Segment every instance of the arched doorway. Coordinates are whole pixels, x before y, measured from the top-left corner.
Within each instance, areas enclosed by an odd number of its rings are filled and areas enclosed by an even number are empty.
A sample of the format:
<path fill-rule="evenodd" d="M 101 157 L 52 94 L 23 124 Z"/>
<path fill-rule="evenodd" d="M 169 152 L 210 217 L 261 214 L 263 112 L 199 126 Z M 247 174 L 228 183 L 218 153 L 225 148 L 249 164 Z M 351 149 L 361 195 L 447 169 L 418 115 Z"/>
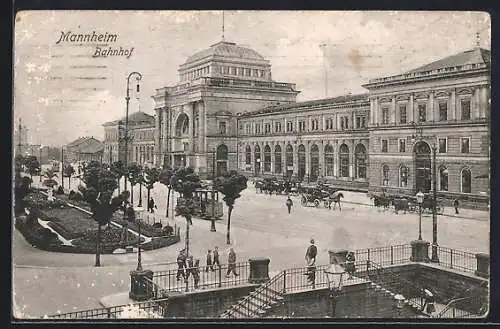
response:
<path fill-rule="evenodd" d="M 269 145 L 266 145 L 264 148 L 264 172 L 271 172 L 271 149 Z"/>
<path fill-rule="evenodd" d="M 339 162 L 340 166 L 339 167 L 339 176 L 342 177 L 349 177 L 349 149 L 347 145 L 346 144 L 342 144 L 339 149 Z"/>
<path fill-rule="evenodd" d="M 182 113 L 178 116 L 175 127 L 175 136 L 178 137 L 188 137 L 189 133 L 189 117 L 184 113 Z"/>
<path fill-rule="evenodd" d="M 314 144 L 311 146 L 310 159 L 310 177 L 311 181 L 316 181 L 320 173 L 319 170 L 319 150 L 318 145 Z"/>
<path fill-rule="evenodd" d="M 428 193 L 431 189 L 431 150 L 428 144 L 424 141 L 420 141 L 414 145 L 414 154 L 415 176 L 415 188 L 416 192 L 421 191 L 424 193 Z"/>
<path fill-rule="evenodd" d="M 306 155 L 305 146 L 302 144 L 301 143 L 298 147 L 298 178 L 299 180 L 303 180 L 304 175 L 305 177 L 306 167 Z"/>
<path fill-rule="evenodd" d="M 256 145 L 254 149 L 254 166 L 255 176 L 258 176 L 260 172 L 261 160 L 261 153 L 259 145 Z"/>
<path fill-rule="evenodd" d="M 364 179 L 366 178 L 366 149 L 364 145 L 362 144 L 358 144 L 355 149 L 355 178 Z"/>
<path fill-rule="evenodd" d="M 226 145 L 222 144 L 217 147 L 216 156 L 216 160 L 217 164 L 216 168 L 217 176 L 221 176 L 225 173 L 227 172 L 228 152 L 228 148 Z"/>
<path fill-rule="evenodd" d="M 247 145 L 246 147 L 245 154 L 245 163 L 246 167 L 249 167 L 251 164 L 251 157 L 252 159 L 251 152 L 251 147 Z M 247 168 L 247 170 L 249 169 L 251 168 Z"/>
<path fill-rule="evenodd" d="M 280 145 L 278 144 L 277 144 L 274 151 L 275 153 L 275 164 L 274 168 L 275 170 L 275 174 L 281 174 L 282 170 L 282 150 Z"/>
<path fill-rule="evenodd" d="M 461 172 L 461 192 L 464 193 L 471 193 L 471 173 L 470 169 L 466 168 L 463 168 Z"/>
<path fill-rule="evenodd" d="M 293 154 L 293 149 L 292 145 L 288 144 L 286 147 L 285 156 L 286 167 L 285 172 L 287 177 L 289 177 L 293 175 L 293 169 L 294 171 L 293 165 L 294 167 L 293 159 L 294 155 Z"/>
<path fill-rule="evenodd" d="M 186 167 L 186 156 L 185 152 L 189 150 L 189 118 L 186 113 L 181 113 L 177 118 L 175 125 L 175 136 L 184 147 L 184 152 L 180 153 L 174 154 L 174 168 Z M 143 151 L 143 158 L 145 156 L 144 149 Z"/>

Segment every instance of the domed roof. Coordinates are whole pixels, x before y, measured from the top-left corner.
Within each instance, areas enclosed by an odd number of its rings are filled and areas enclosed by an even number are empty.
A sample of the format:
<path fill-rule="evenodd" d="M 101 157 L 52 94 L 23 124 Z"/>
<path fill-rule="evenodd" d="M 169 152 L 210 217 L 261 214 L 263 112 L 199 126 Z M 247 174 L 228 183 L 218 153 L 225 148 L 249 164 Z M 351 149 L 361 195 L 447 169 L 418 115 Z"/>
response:
<path fill-rule="evenodd" d="M 252 49 L 236 45 L 237 44 L 230 42 L 222 41 L 213 45 L 209 48 L 196 53 L 192 55 L 187 59 L 185 63 L 191 63 L 199 60 L 204 58 L 216 56 L 235 58 L 243 59 L 256 60 L 265 60 L 265 58 L 261 55 Z"/>

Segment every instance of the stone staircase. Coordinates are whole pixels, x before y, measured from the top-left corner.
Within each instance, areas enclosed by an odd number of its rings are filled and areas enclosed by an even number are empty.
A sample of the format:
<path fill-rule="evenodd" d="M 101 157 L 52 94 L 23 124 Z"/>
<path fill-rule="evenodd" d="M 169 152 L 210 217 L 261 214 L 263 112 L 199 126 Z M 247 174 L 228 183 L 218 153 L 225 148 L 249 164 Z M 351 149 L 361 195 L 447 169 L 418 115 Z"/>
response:
<path fill-rule="evenodd" d="M 254 291 L 234 304 L 220 315 L 221 318 L 234 319 L 257 318 L 263 318 L 271 311 L 283 305 L 285 300 L 283 296 L 282 288 L 284 285 L 285 276 L 283 271 L 275 276 L 269 281 L 263 284 Z"/>

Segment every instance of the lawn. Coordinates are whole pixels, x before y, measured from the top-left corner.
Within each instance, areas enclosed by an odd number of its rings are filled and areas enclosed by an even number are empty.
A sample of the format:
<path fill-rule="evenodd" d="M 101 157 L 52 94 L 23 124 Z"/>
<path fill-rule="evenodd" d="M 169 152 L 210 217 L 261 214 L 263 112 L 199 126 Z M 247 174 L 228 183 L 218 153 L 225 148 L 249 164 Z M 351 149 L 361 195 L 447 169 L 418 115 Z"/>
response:
<path fill-rule="evenodd" d="M 57 223 L 61 225 L 68 231 L 74 234 L 83 235 L 87 230 L 92 229 L 92 230 L 97 229 L 97 225 L 95 221 L 91 217 L 91 216 L 73 208 L 66 207 L 64 208 L 44 209 L 40 210 L 51 219 L 50 220 Z"/>

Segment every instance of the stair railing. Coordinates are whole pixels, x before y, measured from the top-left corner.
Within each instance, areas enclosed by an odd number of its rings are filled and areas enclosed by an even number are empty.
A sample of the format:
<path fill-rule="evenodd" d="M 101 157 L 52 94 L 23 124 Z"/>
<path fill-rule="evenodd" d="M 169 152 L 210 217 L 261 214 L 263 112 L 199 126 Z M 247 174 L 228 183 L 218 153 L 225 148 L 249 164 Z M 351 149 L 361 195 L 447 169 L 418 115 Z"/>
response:
<path fill-rule="evenodd" d="M 237 312 L 244 315 L 249 318 L 254 317 L 258 312 L 262 310 L 261 306 L 252 303 L 252 299 L 256 297 L 261 300 L 261 304 L 268 304 L 272 302 L 274 295 L 270 290 L 274 291 L 280 295 L 282 295 L 285 291 L 285 283 L 286 271 L 282 271 L 270 280 L 259 287 L 252 292 L 237 303 L 231 306 L 231 308 L 226 311 L 229 317 L 233 317 L 233 312 Z"/>
<path fill-rule="evenodd" d="M 481 288 L 488 284 L 488 281 L 481 283 L 481 284 L 469 287 L 462 295 L 463 297 L 455 298 L 448 302 L 445 307 L 436 317 L 443 318 L 441 317 L 462 318 L 467 317 L 471 315 L 481 315 L 487 312 L 488 305 L 487 296 L 481 296 L 481 292 L 478 292 L 477 289 Z M 473 291 L 473 295 L 464 296 L 468 294 Z M 464 308 L 468 308 L 470 310 L 464 310 Z"/>

